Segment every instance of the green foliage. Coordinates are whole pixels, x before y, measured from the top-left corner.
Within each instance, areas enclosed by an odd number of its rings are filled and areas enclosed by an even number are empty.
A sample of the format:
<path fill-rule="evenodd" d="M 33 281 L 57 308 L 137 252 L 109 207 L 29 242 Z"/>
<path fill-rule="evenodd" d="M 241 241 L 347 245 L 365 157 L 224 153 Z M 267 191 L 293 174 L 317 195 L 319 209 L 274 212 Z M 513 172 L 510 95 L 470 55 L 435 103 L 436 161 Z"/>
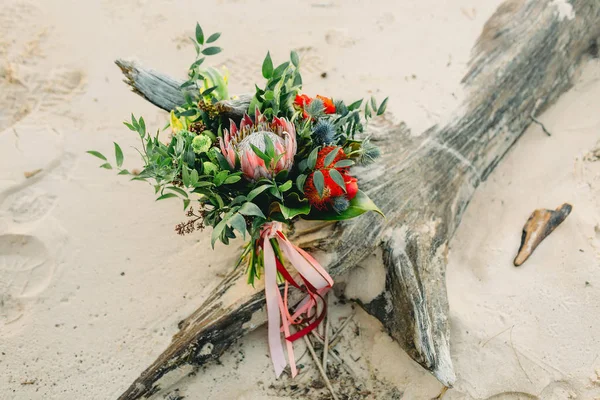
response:
<path fill-rule="evenodd" d="M 258 109 L 270 123 L 276 118 L 286 118 L 270 125 L 284 141 L 295 130 L 296 149 L 292 167 L 267 178 L 245 177 L 240 167 L 240 154 L 222 154 L 219 144 L 230 124 L 220 115 L 223 105 L 217 102 L 231 99 L 228 90 L 228 72 L 208 65 L 207 59 L 222 52 L 217 43 L 222 33 L 206 35 L 200 24 L 196 24 L 192 42 L 197 53 L 188 70 L 188 79 L 180 86 L 185 102 L 170 112 L 170 136 L 148 132 L 144 119 L 133 115 L 123 124 L 140 139 L 139 151 L 143 169 L 124 169 L 125 157 L 120 144 L 114 143 L 114 157 L 91 149 L 88 153 L 102 162 L 100 167 L 151 185 L 157 200 L 179 199 L 191 220 L 176 227 L 177 232 L 182 234 L 212 226 L 211 241 L 213 248 L 217 241 L 227 244 L 238 236 L 250 240 L 244 249 L 240 262 L 247 261 L 248 282 L 252 284 L 263 272 L 262 248 L 254 245 L 265 223 L 271 221 L 290 222 L 297 218 L 335 220 L 352 218 L 368 211 L 380 212 L 374 203 L 361 191 L 350 201 L 346 195 L 337 196 L 327 212 L 312 206 L 304 191 L 309 176 L 319 196 L 329 196 L 331 185 L 338 185 L 345 194 L 350 166 L 371 164 L 379 155 L 379 150 L 364 134 L 368 120 L 385 112 L 388 97 L 379 104 L 376 99 L 358 100 L 348 105 L 342 100 L 323 97 L 309 97 L 302 94 L 302 79 L 299 69 L 301 61 L 297 52 L 291 51 L 288 60 L 276 65 L 268 51 L 263 61 L 261 71 L 265 81 L 263 86 L 255 85 L 255 92 L 247 111 L 252 117 Z M 264 162 L 267 170 L 274 171 L 286 154 L 282 150 L 281 142 L 275 141 L 268 135 L 263 135 L 264 143 L 257 147 L 253 141 L 249 146 L 256 157 Z M 320 150 L 333 146 L 326 154 L 319 155 Z M 277 243 L 273 242 L 274 251 L 281 256 Z M 293 124 L 293 130 L 286 124 Z"/>

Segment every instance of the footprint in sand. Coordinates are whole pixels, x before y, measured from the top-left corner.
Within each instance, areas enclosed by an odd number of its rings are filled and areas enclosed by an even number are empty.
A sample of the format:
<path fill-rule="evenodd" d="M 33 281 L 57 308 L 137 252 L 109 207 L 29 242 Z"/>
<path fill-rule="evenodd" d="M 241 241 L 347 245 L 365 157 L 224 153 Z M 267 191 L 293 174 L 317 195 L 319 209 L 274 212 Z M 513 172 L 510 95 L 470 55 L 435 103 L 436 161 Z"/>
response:
<path fill-rule="evenodd" d="M 27 306 L 49 286 L 55 270 L 55 247 L 51 253 L 40 237 L 21 233 L 31 224 L 31 230 L 50 213 L 56 204 L 58 196 L 52 192 L 52 185 L 42 185 L 47 182 L 45 175 L 52 175 L 52 179 L 67 177 L 75 162 L 73 154 L 66 154 L 63 135 L 48 123 L 55 118 L 70 117 L 70 99 L 81 92 L 85 83 L 85 75 L 80 71 L 67 68 L 46 66 L 44 60 L 44 50 L 49 39 L 50 26 L 39 26 L 34 22 L 42 20 L 41 11 L 33 3 L 26 0 L 4 0 L 0 9 L 0 25 L 3 33 L 0 38 L 0 147 L 3 151 L 0 158 L 0 329 L 27 314 Z M 55 242 L 53 227 L 44 226 L 52 231 L 44 236 Z M 23 26 L 32 27 L 24 31 Z"/>
<path fill-rule="evenodd" d="M 19 319 L 24 313 L 26 300 L 37 296 L 49 285 L 54 271 L 54 262 L 48 252 L 46 247 L 40 240 L 33 236 L 16 234 L 5 234 L 0 236 L 0 326 L 9 324 Z"/>

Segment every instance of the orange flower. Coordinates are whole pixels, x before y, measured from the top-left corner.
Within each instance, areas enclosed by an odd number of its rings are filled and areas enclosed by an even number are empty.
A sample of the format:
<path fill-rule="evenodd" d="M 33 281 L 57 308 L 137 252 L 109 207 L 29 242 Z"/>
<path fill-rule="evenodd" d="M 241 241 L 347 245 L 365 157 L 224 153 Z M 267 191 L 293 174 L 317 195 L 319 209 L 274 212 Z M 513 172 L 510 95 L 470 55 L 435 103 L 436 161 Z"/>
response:
<path fill-rule="evenodd" d="M 336 112 L 336 108 L 334 104 L 332 99 L 320 95 L 316 95 L 318 99 L 322 100 L 322 101 L 324 105 L 324 112 L 327 114 L 333 114 Z"/>

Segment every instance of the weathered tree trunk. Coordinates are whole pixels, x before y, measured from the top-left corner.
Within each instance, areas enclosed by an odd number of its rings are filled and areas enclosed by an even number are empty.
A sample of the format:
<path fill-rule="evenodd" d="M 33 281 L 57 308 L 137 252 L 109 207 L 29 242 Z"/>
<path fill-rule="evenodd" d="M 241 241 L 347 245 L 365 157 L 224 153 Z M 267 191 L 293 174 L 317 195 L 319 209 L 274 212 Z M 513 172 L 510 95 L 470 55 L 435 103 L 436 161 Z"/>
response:
<path fill-rule="evenodd" d="M 326 251 L 329 271 L 334 277 L 354 266 L 380 245 L 387 274 L 384 292 L 363 307 L 382 322 L 389 333 L 411 357 L 434 375 L 443 385 L 451 387 L 455 379 L 449 348 L 448 305 L 445 284 L 446 256 L 449 242 L 477 186 L 486 179 L 530 123 L 534 114 L 539 114 L 570 86 L 573 76 L 586 53 L 597 51 L 596 40 L 600 34 L 600 2 L 596 0 L 573 0 L 569 2 L 543 1 L 509 0 L 500 7 L 487 23 L 475 47 L 471 66 L 463 81 L 467 97 L 453 121 L 444 127 L 434 127 L 419 136 L 411 136 L 404 125 L 373 134 L 384 153 L 381 160 L 371 169 L 357 171 L 361 186 L 386 214 L 386 220 L 372 213 L 356 219 L 327 226 L 320 238 L 309 238 L 305 232 L 296 232 L 296 241 L 310 240 L 304 246 Z M 169 372 L 188 363 L 202 365 L 217 358 L 236 340 L 265 321 L 262 288 L 252 289 L 245 284 L 242 271 L 238 269 L 230 274 L 195 313 L 186 319 L 167 350 L 122 394 L 121 400 L 137 399 L 159 390 L 159 380 Z M 130 62 L 118 61 L 134 90 L 159 107 L 169 110 L 183 99 L 176 89 L 179 82 Z"/>

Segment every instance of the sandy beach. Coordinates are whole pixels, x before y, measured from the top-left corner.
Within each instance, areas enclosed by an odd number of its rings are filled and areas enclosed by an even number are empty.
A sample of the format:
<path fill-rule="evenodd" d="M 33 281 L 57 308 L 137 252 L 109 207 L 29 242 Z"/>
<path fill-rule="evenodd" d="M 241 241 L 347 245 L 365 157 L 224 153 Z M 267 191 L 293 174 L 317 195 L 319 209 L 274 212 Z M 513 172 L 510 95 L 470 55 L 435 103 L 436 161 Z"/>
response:
<path fill-rule="evenodd" d="M 113 140 L 122 144 L 128 169 L 141 167 L 134 147 L 139 139 L 121 124 L 133 111 L 155 129 L 162 128 L 169 115 L 130 92 L 113 60 L 130 57 L 171 75 L 183 77 L 195 51 L 189 39 L 198 20 L 208 32 L 223 31 L 221 46 L 226 50 L 210 61 L 230 69 L 230 92 L 247 93 L 260 78 L 260 65 L 268 49 L 275 60 L 283 61 L 293 48 L 301 54 L 305 89 L 352 101 L 356 96 L 390 96 L 387 122 L 405 122 L 414 136 L 449 119 L 465 99 L 460 84 L 482 26 L 502 1 L 459 0 L 452 2 L 378 0 L 374 2 L 322 0 L 294 2 L 229 0 L 208 1 L 138 0 L 3 0 L 0 10 L 0 400 L 116 399 L 169 344 L 179 322 L 192 313 L 234 264 L 241 241 L 211 250 L 209 230 L 180 238 L 173 227 L 185 217 L 177 201 L 154 202 L 152 187 L 97 168 L 98 160 L 84 153 L 92 148 L 111 155 Z M 450 313 L 452 358 L 457 376 L 456 386 L 445 394 L 444 400 L 600 399 L 600 159 L 600 100 L 600 60 L 594 59 L 585 63 L 573 87 L 539 117 L 552 136 L 533 124 L 488 179 L 477 190 L 451 243 L 447 279 Z M 353 303 L 335 299 L 330 318 L 335 328 L 353 315 L 336 349 L 355 375 L 341 369 L 335 381 L 337 390 L 348 399 L 430 399 L 439 394 L 443 385 L 406 355 L 378 321 Z M 308 354 L 301 359 L 307 371 L 292 381 L 287 375 L 275 381 L 263 326 L 238 342 L 216 364 L 197 370 L 154 395 L 153 399 L 330 399 Z M 566 202 L 573 204 L 573 212 L 521 268 L 512 264 L 520 242 L 522 226 L 535 208 L 553 209 Z M 349 299 L 367 295 L 363 282 L 379 279 L 369 257 L 342 279 Z M 296 352 L 306 353 L 301 343 Z"/>

